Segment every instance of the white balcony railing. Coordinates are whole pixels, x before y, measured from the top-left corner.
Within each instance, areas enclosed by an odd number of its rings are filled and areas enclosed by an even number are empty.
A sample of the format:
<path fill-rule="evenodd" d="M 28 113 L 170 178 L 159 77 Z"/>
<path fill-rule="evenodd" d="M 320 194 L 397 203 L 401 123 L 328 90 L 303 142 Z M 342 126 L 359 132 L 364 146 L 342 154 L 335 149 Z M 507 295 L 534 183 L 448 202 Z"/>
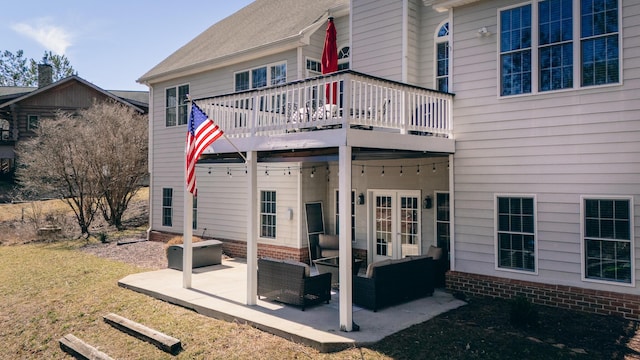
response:
<path fill-rule="evenodd" d="M 346 71 L 333 74 L 272 87 L 196 100 L 198 104 L 225 132 L 231 138 L 259 136 L 314 130 L 341 128 L 393 131 L 410 135 L 428 135 L 452 138 L 452 124 L 451 111 L 453 95 L 369 76 L 351 71 Z"/>

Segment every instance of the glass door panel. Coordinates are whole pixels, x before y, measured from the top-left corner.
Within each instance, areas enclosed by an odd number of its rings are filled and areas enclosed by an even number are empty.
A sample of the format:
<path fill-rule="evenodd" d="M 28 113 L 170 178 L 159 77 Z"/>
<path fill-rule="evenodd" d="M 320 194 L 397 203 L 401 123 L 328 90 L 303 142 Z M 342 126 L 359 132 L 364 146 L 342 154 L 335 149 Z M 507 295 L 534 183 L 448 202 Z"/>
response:
<path fill-rule="evenodd" d="M 375 195 L 375 207 L 374 211 L 375 221 L 375 230 L 374 261 L 385 259 L 393 256 L 393 197 L 388 195 Z"/>
<path fill-rule="evenodd" d="M 420 217 L 419 198 L 414 196 L 400 196 L 400 232 L 401 252 L 400 256 L 404 257 L 408 255 L 419 255 L 420 251 Z"/>

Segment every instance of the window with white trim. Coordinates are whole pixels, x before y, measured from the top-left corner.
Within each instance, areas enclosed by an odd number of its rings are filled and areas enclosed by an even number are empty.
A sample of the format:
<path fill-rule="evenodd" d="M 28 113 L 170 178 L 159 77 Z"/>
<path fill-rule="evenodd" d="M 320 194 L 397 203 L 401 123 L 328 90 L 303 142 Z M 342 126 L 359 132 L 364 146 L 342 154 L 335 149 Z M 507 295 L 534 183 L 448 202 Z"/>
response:
<path fill-rule="evenodd" d="M 349 69 L 350 65 L 349 63 L 350 51 L 350 47 L 348 46 L 342 46 L 338 51 L 338 71 L 343 70 Z"/>
<path fill-rule="evenodd" d="M 311 77 L 318 76 L 322 74 L 321 62 L 318 60 L 310 58 L 306 58 L 306 69 L 307 73 L 306 75 L 307 77 Z"/>
<path fill-rule="evenodd" d="M 519 196 L 497 196 L 496 200 L 497 256 L 497 268 L 535 272 L 536 270 L 536 250 L 535 227 L 535 202 L 533 197 Z"/>
<path fill-rule="evenodd" d="M 273 64 L 254 68 L 243 71 L 237 72 L 234 75 L 235 83 L 234 87 L 236 91 L 241 91 L 260 88 L 268 86 L 282 84 L 286 83 L 286 62 Z"/>
<path fill-rule="evenodd" d="M 264 238 L 276 238 L 276 191 L 260 191 L 260 236 Z"/>
<path fill-rule="evenodd" d="M 449 193 L 445 192 L 436 192 L 436 246 L 443 249 L 443 253 L 447 255 L 447 259 L 449 259 L 450 253 L 450 212 Z"/>
<path fill-rule="evenodd" d="M 631 211 L 632 207 L 630 198 L 623 199 L 593 198 L 583 198 L 582 208 L 583 216 L 583 222 L 584 278 L 630 284 L 632 280 L 633 265 L 632 260 L 634 256 L 632 231 L 633 227 Z"/>
<path fill-rule="evenodd" d="M 167 127 L 179 125 L 185 125 L 187 122 L 187 107 L 188 101 L 187 96 L 189 93 L 189 85 L 180 85 L 180 86 L 168 88 L 165 91 L 165 126 Z"/>
<path fill-rule="evenodd" d="M 440 91 L 448 92 L 449 88 L 449 23 L 448 21 L 438 27 L 435 36 L 435 79 L 436 89 Z"/>
<path fill-rule="evenodd" d="M 173 192 L 173 188 L 163 188 L 162 191 L 163 196 L 162 199 L 162 226 L 172 226 L 172 212 Z"/>
<path fill-rule="evenodd" d="M 620 21 L 619 0 L 534 0 L 530 3 L 504 9 L 499 11 L 499 92 L 501 96 L 538 93 L 557 90 L 620 83 L 621 79 L 620 44 Z"/>
<path fill-rule="evenodd" d="M 351 237 L 352 241 L 356 241 L 355 215 L 356 209 L 356 193 L 352 189 L 351 194 Z M 340 225 L 339 218 L 339 192 L 337 189 L 335 192 L 335 234 L 339 236 L 339 223 Z"/>

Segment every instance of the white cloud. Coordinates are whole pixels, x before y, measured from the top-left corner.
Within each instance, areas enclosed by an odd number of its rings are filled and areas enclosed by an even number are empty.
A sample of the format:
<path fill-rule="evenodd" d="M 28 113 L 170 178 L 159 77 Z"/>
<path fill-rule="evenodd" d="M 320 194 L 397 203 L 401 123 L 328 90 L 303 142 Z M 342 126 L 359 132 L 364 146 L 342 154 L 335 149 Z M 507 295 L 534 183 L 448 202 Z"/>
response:
<path fill-rule="evenodd" d="M 58 26 L 52 25 L 45 19 L 41 19 L 36 21 L 35 25 L 24 23 L 18 23 L 11 26 L 13 30 L 36 41 L 47 49 L 59 55 L 64 55 L 68 47 L 72 45 L 71 41 L 74 36 L 63 28 Z"/>

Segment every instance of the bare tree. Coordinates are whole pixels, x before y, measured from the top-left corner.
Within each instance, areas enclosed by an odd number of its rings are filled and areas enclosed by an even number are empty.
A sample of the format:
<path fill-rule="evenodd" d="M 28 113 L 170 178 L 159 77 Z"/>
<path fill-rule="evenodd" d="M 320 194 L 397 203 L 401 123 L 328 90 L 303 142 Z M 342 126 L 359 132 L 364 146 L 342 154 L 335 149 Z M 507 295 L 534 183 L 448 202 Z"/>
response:
<path fill-rule="evenodd" d="M 96 103 L 91 109 L 82 113 L 82 116 L 91 130 L 96 135 L 94 139 L 94 152 L 90 158 L 92 171 L 97 179 L 101 197 L 99 206 L 105 220 L 110 224 L 119 229 L 123 228 L 122 219 L 130 201 L 140 187 L 142 181 L 147 175 L 148 142 L 147 121 L 145 116 L 137 115 L 133 109 L 113 102 Z"/>
<path fill-rule="evenodd" d="M 20 166 L 16 173 L 17 179 L 24 191 L 34 194 L 54 194 L 65 201 L 73 210 L 83 235 L 89 236 L 90 226 L 96 214 L 99 210 L 108 223 L 122 230 L 122 217 L 131 199 L 141 185 L 141 181 L 147 174 L 147 126 L 146 117 L 139 115 L 131 108 L 114 101 L 96 102 L 90 109 L 82 110 L 75 116 L 61 112 L 53 119 L 45 119 L 40 123 L 36 138 L 20 145 L 17 150 Z"/>
<path fill-rule="evenodd" d="M 70 206 L 74 213 L 82 234 L 88 237 L 90 233 L 89 228 L 98 210 L 99 191 L 88 160 L 91 155 L 91 142 L 86 136 L 86 132 L 79 119 L 72 117 L 70 114 L 59 112 L 54 119 L 45 119 L 40 122 L 36 137 L 29 141 L 21 142 L 16 149 L 20 164 L 16 172 L 17 179 L 24 192 L 37 196 L 54 196 L 64 201 Z"/>

